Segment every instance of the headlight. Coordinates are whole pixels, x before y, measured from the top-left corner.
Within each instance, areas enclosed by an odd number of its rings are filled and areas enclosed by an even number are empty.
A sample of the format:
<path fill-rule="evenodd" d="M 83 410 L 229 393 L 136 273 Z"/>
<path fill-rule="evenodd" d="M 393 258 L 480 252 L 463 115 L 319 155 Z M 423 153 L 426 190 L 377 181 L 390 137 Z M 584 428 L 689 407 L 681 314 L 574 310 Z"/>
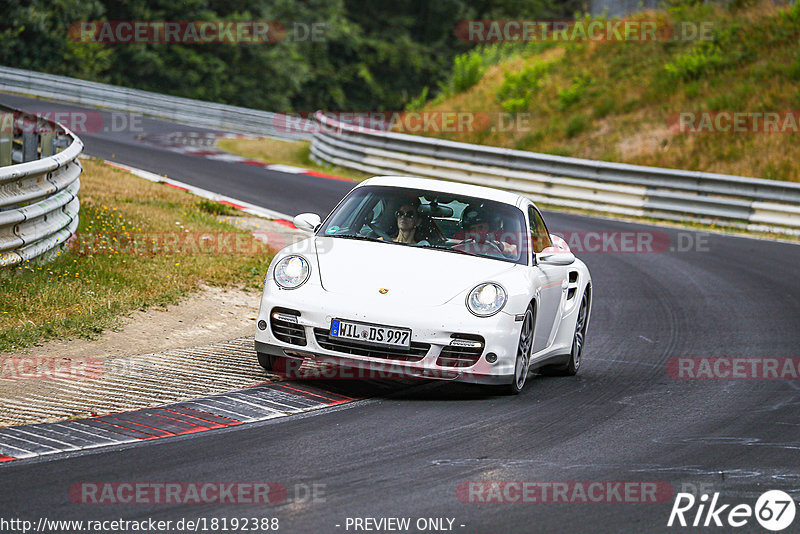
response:
<path fill-rule="evenodd" d="M 275 281 L 281 288 L 288 289 L 293 289 L 299 287 L 308 280 L 310 273 L 310 267 L 308 262 L 301 256 L 292 255 L 284 258 L 279 261 L 275 267 L 273 276 Z"/>
<path fill-rule="evenodd" d="M 495 283 L 484 283 L 475 287 L 468 295 L 466 304 L 469 310 L 475 315 L 482 317 L 489 317 L 499 312 L 505 304 L 507 299 L 507 294 L 503 287 Z"/>

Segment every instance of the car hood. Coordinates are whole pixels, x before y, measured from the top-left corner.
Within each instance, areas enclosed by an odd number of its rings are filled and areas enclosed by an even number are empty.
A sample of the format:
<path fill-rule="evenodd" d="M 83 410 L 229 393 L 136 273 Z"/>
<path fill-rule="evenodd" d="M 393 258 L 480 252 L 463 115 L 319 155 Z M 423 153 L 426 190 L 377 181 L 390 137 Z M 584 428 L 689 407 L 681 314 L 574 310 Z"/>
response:
<path fill-rule="evenodd" d="M 347 297 L 372 297 L 384 300 L 409 301 L 424 305 L 441 305 L 483 281 L 497 281 L 500 276 L 519 265 L 494 259 L 477 257 L 437 250 L 393 244 L 325 237 L 315 239 L 317 265 L 324 290 Z M 381 288 L 388 291 L 384 294 L 380 293 Z"/>

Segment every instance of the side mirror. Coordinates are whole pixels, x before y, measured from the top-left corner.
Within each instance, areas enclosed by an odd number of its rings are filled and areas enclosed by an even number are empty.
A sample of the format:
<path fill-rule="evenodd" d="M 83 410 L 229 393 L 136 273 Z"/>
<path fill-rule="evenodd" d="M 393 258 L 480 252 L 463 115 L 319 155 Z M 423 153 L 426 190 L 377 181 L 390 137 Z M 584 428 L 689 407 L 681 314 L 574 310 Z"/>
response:
<path fill-rule="evenodd" d="M 322 222 L 320 216 L 314 213 L 303 213 L 294 217 L 293 222 L 298 229 L 311 232 L 315 232 Z"/>
<path fill-rule="evenodd" d="M 559 252 L 555 253 L 550 253 L 537 256 L 537 263 L 547 265 L 552 265 L 565 266 L 574 263 L 576 257 L 570 252 Z"/>

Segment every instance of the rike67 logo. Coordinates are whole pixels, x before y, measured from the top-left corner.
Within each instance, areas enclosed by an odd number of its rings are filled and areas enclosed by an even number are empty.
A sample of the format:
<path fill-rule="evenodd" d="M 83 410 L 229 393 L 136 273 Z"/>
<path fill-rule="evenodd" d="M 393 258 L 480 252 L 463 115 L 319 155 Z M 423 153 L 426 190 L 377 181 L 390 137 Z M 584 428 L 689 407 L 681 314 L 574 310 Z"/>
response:
<path fill-rule="evenodd" d="M 668 521 L 666 526 L 719 527 L 726 526 L 735 528 L 747 525 L 754 517 L 763 528 L 772 531 L 782 531 L 791 525 L 795 518 L 797 504 L 791 496 L 784 491 L 776 490 L 771 490 L 762 494 L 756 502 L 754 508 L 747 504 L 740 504 L 733 506 L 729 504 L 718 504 L 720 494 L 716 491 L 710 499 L 708 494 L 702 494 L 698 500 L 692 493 L 677 493 Z"/>

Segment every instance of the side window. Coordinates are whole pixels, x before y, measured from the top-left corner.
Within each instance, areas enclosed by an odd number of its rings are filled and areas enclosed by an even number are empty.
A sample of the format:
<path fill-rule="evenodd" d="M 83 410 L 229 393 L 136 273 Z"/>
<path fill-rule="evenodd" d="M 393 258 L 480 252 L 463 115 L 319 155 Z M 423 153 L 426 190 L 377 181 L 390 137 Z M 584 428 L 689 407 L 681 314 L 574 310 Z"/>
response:
<path fill-rule="evenodd" d="M 358 233 L 361 235 L 370 235 L 373 231 L 369 224 L 375 224 L 382 225 L 382 219 L 385 219 L 386 199 L 375 195 L 369 195 L 368 200 L 364 207 L 366 211 L 362 220 L 362 223 Z M 374 204 L 371 209 L 369 207 L 373 202 Z"/>
<path fill-rule="evenodd" d="M 381 198 L 375 205 L 372 210 L 372 213 L 371 217 L 370 222 L 377 222 L 379 218 L 382 214 L 385 208 L 385 199 Z"/>
<path fill-rule="evenodd" d="M 529 206 L 529 211 L 530 229 L 533 248 L 533 252 L 537 253 L 541 252 L 546 248 L 551 246 L 551 241 L 543 220 L 539 212 L 533 206 Z"/>

